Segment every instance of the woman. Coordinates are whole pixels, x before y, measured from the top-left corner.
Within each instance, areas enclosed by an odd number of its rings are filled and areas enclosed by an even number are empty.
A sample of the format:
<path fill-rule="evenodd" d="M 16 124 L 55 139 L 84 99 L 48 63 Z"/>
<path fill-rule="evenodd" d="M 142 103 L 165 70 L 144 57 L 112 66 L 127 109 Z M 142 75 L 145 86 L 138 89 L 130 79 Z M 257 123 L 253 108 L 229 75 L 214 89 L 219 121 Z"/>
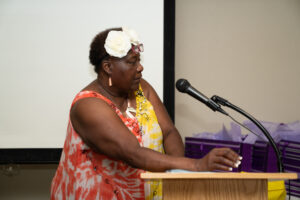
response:
<path fill-rule="evenodd" d="M 213 150 L 202 159 L 193 159 L 185 158 L 183 143 L 177 130 L 174 126 L 154 89 L 142 77 L 143 67 L 140 63 L 140 54 L 143 50 L 143 47 L 134 31 L 126 28 L 117 28 L 103 31 L 96 36 L 90 46 L 90 62 L 94 65 L 97 78 L 87 86 L 75 97 L 70 110 L 70 117 L 65 144 L 58 168 L 52 183 L 51 192 L 51 199 L 162 199 L 162 185 L 160 181 L 152 182 L 145 182 L 139 178 L 140 173 L 146 171 L 161 172 L 171 169 L 182 169 L 194 171 L 201 171 L 222 170 L 229 171 L 240 164 L 240 157 L 232 150 L 225 148 Z"/>

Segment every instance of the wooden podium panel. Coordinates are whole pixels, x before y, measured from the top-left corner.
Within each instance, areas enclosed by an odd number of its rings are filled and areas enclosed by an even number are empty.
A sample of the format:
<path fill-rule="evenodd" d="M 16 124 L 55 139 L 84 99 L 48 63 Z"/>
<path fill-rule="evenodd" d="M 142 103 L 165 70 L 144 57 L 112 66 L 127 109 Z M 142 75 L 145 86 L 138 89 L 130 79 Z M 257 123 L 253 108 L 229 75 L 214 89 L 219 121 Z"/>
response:
<path fill-rule="evenodd" d="M 223 180 L 209 179 L 204 179 L 200 181 L 196 179 L 189 180 L 181 179 L 169 179 L 163 181 L 163 192 L 165 200 L 169 199 L 176 200 L 196 200 L 200 199 L 207 200 L 211 199 L 228 200 L 237 199 L 241 200 L 243 199 L 252 200 L 256 200 L 267 199 L 267 181 L 263 180 L 245 180 L 237 179 L 231 180 L 227 179 Z"/>
<path fill-rule="evenodd" d="M 297 179 L 297 173 L 143 173 L 140 178 L 147 179 L 163 179 L 163 200 L 207 200 L 211 199 L 228 200 L 241 200 L 245 199 L 250 200 L 262 200 L 268 198 L 268 180 L 277 179 L 281 180 L 288 179 Z"/>

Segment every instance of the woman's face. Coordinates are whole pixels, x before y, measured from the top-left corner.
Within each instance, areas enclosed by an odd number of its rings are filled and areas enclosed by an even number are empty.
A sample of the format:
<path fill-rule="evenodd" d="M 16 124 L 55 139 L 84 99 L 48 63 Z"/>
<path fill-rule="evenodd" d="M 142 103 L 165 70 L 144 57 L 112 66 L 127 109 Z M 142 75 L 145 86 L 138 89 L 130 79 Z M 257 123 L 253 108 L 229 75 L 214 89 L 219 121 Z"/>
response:
<path fill-rule="evenodd" d="M 128 93 L 130 91 L 134 91 L 138 89 L 139 85 L 142 75 L 143 67 L 140 63 L 140 54 L 138 53 L 133 53 L 131 50 L 125 57 L 121 58 L 116 58 L 111 60 L 111 71 L 112 69 L 111 77 L 113 86 L 117 88 L 120 92 L 124 92 Z"/>

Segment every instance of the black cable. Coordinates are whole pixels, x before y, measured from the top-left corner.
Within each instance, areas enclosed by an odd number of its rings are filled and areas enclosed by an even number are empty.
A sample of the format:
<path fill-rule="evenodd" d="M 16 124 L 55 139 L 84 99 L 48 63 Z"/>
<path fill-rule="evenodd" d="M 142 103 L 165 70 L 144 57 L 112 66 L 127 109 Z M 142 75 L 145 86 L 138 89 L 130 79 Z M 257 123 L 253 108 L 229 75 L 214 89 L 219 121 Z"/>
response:
<path fill-rule="evenodd" d="M 238 121 L 229 114 L 228 113 L 228 117 L 229 117 L 235 122 L 239 125 L 244 128 L 258 137 L 262 140 L 263 140 L 265 139 L 258 134 L 253 131 L 246 126 L 240 122 Z"/>
<path fill-rule="evenodd" d="M 276 154 L 277 160 L 278 171 L 280 172 L 284 172 L 281 156 L 281 154 L 273 139 L 268 132 L 261 123 L 252 116 L 240 108 L 232 104 L 227 100 L 221 97 L 215 95 L 210 99 L 213 100 L 215 102 L 224 106 L 226 106 L 238 112 L 249 119 L 250 120 L 262 131 L 268 140 L 274 150 L 275 154 Z"/>
<path fill-rule="evenodd" d="M 289 200 L 291 199 L 291 189 L 290 186 L 291 188 L 290 183 L 290 179 L 288 179 L 288 190 L 289 196 Z"/>

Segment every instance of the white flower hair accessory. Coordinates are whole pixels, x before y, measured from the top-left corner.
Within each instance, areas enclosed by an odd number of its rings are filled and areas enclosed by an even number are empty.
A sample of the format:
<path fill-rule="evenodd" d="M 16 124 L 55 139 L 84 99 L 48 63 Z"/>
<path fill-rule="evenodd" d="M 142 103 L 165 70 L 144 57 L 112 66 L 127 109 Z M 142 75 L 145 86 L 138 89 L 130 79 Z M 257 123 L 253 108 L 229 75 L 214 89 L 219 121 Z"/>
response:
<path fill-rule="evenodd" d="M 122 31 L 110 31 L 105 41 L 104 47 L 105 47 L 107 53 L 112 56 L 122 58 L 120 57 L 124 57 L 127 54 L 131 47 L 130 39 L 129 38 L 127 34 Z"/>
<path fill-rule="evenodd" d="M 135 31 L 132 29 L 130 29 L 126 27 L 122 27 L 123 32 L 124 32 L 129 36 L 130 40 L 131 43 L 135 45 L 138 45 L 140 42 L 139 38 L 136 32 L 137 31 Z"/>
<path fill-rule="evenodd" d="M 134 52 L 139 52 L 143 51 L 142 45 L 139 40 L 137 33 L 134 30 L 124 27 L 123 26 L 122 31 L 111 31 L 109 32 L 105 41 L 104 47 L 107 53 L 111 56 L 121 58 L 127 55 L 127 54 L 130 49 L 134 49 Z M 132 48 L 132 44 L 133 46 L 138 48 Z"/>

